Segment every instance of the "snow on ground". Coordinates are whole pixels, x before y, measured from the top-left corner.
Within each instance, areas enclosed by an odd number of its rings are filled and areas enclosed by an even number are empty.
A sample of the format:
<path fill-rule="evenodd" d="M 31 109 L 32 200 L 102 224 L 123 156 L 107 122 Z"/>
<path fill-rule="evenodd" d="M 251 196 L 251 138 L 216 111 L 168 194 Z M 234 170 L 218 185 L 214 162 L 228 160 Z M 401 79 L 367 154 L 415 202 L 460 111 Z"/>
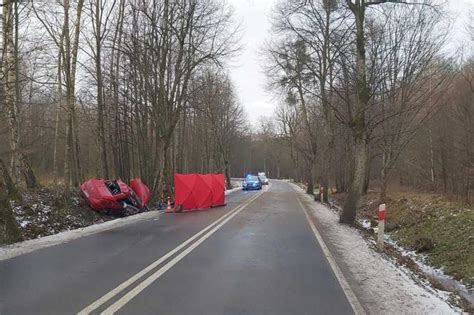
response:
<path fill-rule="evenodd" d="M 305 194 L 301 188 L 294 185 L 295 190 L 301 193 L 302 199 L 312 212 L 317 226 L 334 255 L 339 262 L 345 276 L 362 304 L 369 314 L 452 314 L 461 313 L 461 310 L 452 307 L 445 301 L 449 299 L 449 293 L 431 288 L 415 275 L 405 268 L 397 265 L 391 260 L 375 251 L 357 230 L 348 226 L 339 224 L 337 214 L 324 205 L 314 202 L 310 196 Z"/>
<path fill-rule="evenodd" d="M 0 261 L 8 259 L 43 248 L 65 243 L 78 238 L 103 231 L 146 220 L 157 219 L 164 211 L 150 211 L 123 218 L 120 218 L 102 223 L 93 225 L 78 229 L 63 232 L 56 234 L 43 237 L 0 247 Z"/>
<path fill-rule="evenodd" d="M 161 211 L 150 211 L 123 218 L 113 218 L 113 220 L 105 222 L 99 221 L 95 224 L 82 228 L 68 230 L 60 233 L 29 240 L 6 246 L 0 247 L 0 261 L 37 250 L 43 248 L 68 242 L 81 237 L 95 233 L 111 229 L 121 226 L 145 220 L 157 219 L 163 212 Z M 31 207 L 34 212 L 38 213 L 38 220 L 42 224 L 46 224 L 47 216 L 52 208 L 48 205 L 34 203 Z M 23 207 L 13 204 L 13 208 L 18 221 L 21 227 L 24 228 L 33 223 L 26 218 Z M 241 182 L 232 180 L 232 184 L 234 188 L 226 191 L 225 194 L 228 195 L 236 191 L 241 189 Z M 72 200 L 77 206 L 79 203 L 79 199 Z M 92 211 L 88 209 L 87 211 Z"/>
<path fill-rule="evenodd" d="M 431 266 L 426 263 L 426 256 L 417 252 L 412 250 L 408 250 L 398 245 L 389 235 L 385 235 L 385 241 L 395 248 L 403 256 L 408 257 L 414 261 L 420 268 L 424 273 L 432 277 L 441 283 L 449 289 L 457 292 L 461 295 L 467 300 L 474 305 L 474 291 L 461 282 L 455 279 L 451 276 L 445 274 L 443 268 L 436 268 Z"/>
<path fill-rule="evenodd" d="M 225 195 L 228 195 L 234 192 L 242 189 L 241 184 L 242 186 L 241 181 L 233 180 L 231 180 L 231 184 L 234 188 L 226 190 L 225 193 Z"/>

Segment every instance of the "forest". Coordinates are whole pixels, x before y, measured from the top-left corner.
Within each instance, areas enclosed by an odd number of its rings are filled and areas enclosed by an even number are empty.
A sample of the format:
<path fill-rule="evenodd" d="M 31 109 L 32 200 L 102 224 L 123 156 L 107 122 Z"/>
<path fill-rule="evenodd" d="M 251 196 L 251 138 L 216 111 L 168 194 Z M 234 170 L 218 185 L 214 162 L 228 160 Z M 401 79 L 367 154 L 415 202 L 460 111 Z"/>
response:
<path fill-rule="evenodd" d="M 463 30 L 466 40 L 454 53 L 449 52 L 450 39 L 453 35 L 445 4 L 434 1 L 309 1 L 303 2 L 281 1 L 275 10 L 273 32 L 267 54 L 266 71 L 271 89 L 280 91 L 282 99 L 276 111 L 273 121 L 263 134 L 276 134 L 288 149 L 295 168 L 290 177 L 306 183 L 308 193 L 312 193 L 314 186 L 334 187 L 336 192 L 348 192 L 340 222 L 350 223 L 354 221 L 356 210 L 371 184 L 379 191 L 381 202 L 385 201 L 389 185 L 407 190 L 429 191 L 448 195 L 468 203 L 472 201 L 474 167 L 474 93 L 473 25 L 470 17 Z"/>
<path fill-rule="evenodd" d="M 305 183 L 308 193 L 321 186 L 336 192 L 348 192 L 340 222 L 354 222 L 357 207 L 368 190 L 375 187 L 383 202 L 390 188 L 436 192 L 470 204 L 473 199 L 474 161 L 474 24 L 464 24 L 465 46 L 453 52 L 448 49 L 452 29 L 443 3 L 435 1 L 396 1 L 336 0 L 278 1 L 272 16 L 272 31 L 263 50 L 265 61 L 262 68 L 267 77 L 267 89 L 276 95 L 274 116 L 254 119 L 241 103 L 229 73 L 229 63 L 241 51 L 240 28 L 229 2 L 217 0 L 189 1 L 155 0 L 86 0 L 24 1 L 2 0 L 0 75 L 0 201 L 5 205 L 20 192 L 43 187 L 67 191 L 76 189 L 86 178 L 142 178 L 156 196 L 173 193 L 173 173 L 222 172 L 230 189 L 231 177 L 241 177 L 248 172 L 265 171 L 270 178 L 284 178 Z"/>

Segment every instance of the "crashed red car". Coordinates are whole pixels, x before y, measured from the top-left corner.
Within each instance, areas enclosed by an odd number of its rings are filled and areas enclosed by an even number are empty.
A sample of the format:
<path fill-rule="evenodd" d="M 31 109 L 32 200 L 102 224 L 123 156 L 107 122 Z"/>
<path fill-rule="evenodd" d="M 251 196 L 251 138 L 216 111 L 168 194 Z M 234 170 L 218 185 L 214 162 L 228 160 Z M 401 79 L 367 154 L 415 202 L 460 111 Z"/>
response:
<path fill-rule="evenodd" d="M 80 188 L 84 197 L 91 208 L 98 211 L 103 211 L 110 214 L 132 214 L 148 210 L 147 205 L 151 196 L 149 188 L 139 179 L 132 179 L 129 187 L 126 183 L 119 179 L 114 180 L 94 179 L 90 179 L 82 184 Z"/>

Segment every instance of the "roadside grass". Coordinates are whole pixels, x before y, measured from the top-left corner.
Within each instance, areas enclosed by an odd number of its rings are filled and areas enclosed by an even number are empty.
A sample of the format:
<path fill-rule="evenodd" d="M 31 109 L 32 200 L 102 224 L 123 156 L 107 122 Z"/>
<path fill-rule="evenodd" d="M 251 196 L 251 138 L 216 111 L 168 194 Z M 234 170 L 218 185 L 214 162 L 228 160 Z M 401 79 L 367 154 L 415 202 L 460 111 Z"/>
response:
<path fill-rule="evenodd" d="M 444 273 L 452 276 L 457 280 L 461 280 L 470 288 L 474 287 L 474 206 L 450 200 L 444 196 L 426 193 L 414 193 L 396 192 L 391 194 L 386 203 L 387 207 L 386 220 L 386 230 L 397 243 L 403 247 L 423 254 L 426 263 L 433 267 L 441 269 Z M 360 208 L 358 212 L 358 219 L 371 220 L 372 226 L 376 226 L 379 201 L 378 200 L 379 194 L 375 192 L 368 192 L 366 206 Z M 331 197 L 341 206 L 345 198 L 345 194 L 336 194 Z"/>
<path fill-rule="evenodd" d="M 458 280 L 462 280 L 469 286 L 474 286 L 474 207 L 457 202 L 450 201 L 440 196 L 425 194 L 394 194 L 387 205 L 387 221 L 396 225 L 391 235 L 400 245 L 426 254 L 426 259 L 429 264 L 435 267 L 440 268 L 446 273 L 451 275 Z"/>

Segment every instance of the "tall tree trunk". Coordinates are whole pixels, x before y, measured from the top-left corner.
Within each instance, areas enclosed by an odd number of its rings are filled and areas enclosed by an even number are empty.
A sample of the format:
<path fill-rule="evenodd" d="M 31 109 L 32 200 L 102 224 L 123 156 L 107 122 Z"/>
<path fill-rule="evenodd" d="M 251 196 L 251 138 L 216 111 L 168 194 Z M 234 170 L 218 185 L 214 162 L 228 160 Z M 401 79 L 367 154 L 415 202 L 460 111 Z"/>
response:
<path fill-rule="evenodd" d="M 434 159 L 434 154 L 433 143 L 431 127 L 429 125 L 428 129 L 429 135 L 430 155 L 430 171 L 431 189 L 432 191 L 436 191 L 436 180 L 435 182 L 436 177 Z"/>
<path fill-rule="evenodd" d="M 58 50 L 57 79 L 57 100 L 56 104 L 55 127 L 54 137 L 53 160 L 53 170 L 54 184 L 57 185 L 58 177 L 58 157 L 59 135 L 60 121 L 61 115 L 61 111 L 63 99 L 63 81 L 62 70 L 63 72 L 62 63 L 63 52 L 64 34 L 64 27 L 60 37 Z"/>
<path fill-rule="evenodd" d="M 355 113 L 351 125 L 354 144 L 354 167 L 348 197 L 343 208 L 340 218 L 340 223 L 353 224 L 355 219 L 357 207 L 360 197 L 363 191 L 367 165 L 368 155 L 368 143 L 366 121 L 366 110 L 368 106 L 370 95 L 366 74 L 366 64 L 365 41 L 364 26 L 365 12 L 364 1 L 356 1 L 356 4 L 352 4 L 351 9 L 355 17 L 356 29 L 356 79 L 357 93 Z"/>
<path fill-rule="evenodd" d="M 309 194 L 313 195 L 314 193 L 314 162 L 312 161 L 307 161 L 307 165 L 306 169 L 309 170 L 305 172 L 306 176 L 306 180 L 307 186 L 306 193 Z"/>
<path fill-rule="evenodd" d="M 26 157 L 22 152 L 20 155 L 20 162 L 22 166 L 23 178 L 25 179 L 26 187 L 31 189 L 32 188 L 37 188 L 39 185 L 35 175 Z"/>
<path fill-rule="evenodd" d="M 387 197 L 388 179 L 388 160 L 387 153 L 383 152 L 382 160 L 381 175 L 381 190 L 379 198 L 381 204 L 385 202 Z"/>
<path fill-rule="evenodd" d="M 172 169 L 172 165 L 170 148 L 171 140 L 166 140 L 165 143 L 163 150 L 163 162 L 162 185 L 162 191 L 165 195 L 166 196 L 171 196 L 173 195 L 172 186 L 173 188 Z"/>
<path fill-rule="evenodd" d="M 363 137 L 362 139 L 357 139 L 354 149 L 354 169 L 351 180 L 348 196 L 344 205 L 343 212 L 341 213 L 340 220 L 341 223 L 352 224 L 355 220 L 358 203 L 363 190 L 364 182 L 366 175 L 366 171 L 368 154 L 368 150 L 366 141 Z"/>
<path fill-rule="evenodd" d="M 363 185 L 362 194 L 363 196 L 367 195 L 368 190 L 370 182 L 371 170 L 370 166 L 371 164 L 370 152 L 369 151 L 368 155 L 366 163 L 367 163 L 365 170 L 364 182 Z"/>
<path fill-rule="evenodd" d="M 12 243 L 22 240 L 22 236 L 19 227 L 12 210 L 10 204 L 9 195 L 9 191 L 8 186 L 12 185 L 10 175 L 9 177 L 8 171 L 4 164 L 2 160 L 0 160 L 0 245 Z"/>
<path fill-rule="evenodd" d="M 103 96 L 103 82 L 101 53 L 102 47 L 102 23 L 101 18 L 102 14 L 101 9 L 101 0 L 96 0 L 95 5 L 95 13 L 94 17 L 95 21 L 95 45 L 96 43 L 95 61 L 97 82 L 97 86 L 98 122 L 98 135 L 101 164 L 101 173 L 105 178 L 109 178 L 109 171 L 107 154 L 107 150 L 105 130 L 105 112 L 106 114 L 105 104 Z"/>
<path fill-rule="evenodd" d="M 232 189 L 231 179 L 230 172 L 230 164 L 228 160 L 224 160 L 224 171 L 226 182 L 226 189 Z"/>
<path fill-rule="evenodd" d="M 18 2 L 9 1 L 4 3 L 2 24 L 3 26 L 4 57 L 5 55 L 3 73 L 6 79 L 4 90 L 5 96 L 5 102 L 10 132 L 11 170 L 16 186 L 20 184 L 22 175 L 25 180 L 27 188 L 34 188 L 38 186 L 37 180 L 33 172 L 21 147 L 19 123 L 19 104 L 21 96 L 20 92 L 19 71 L 19 33 L 18 35 L 19 19 Z"/>
<path fill-rule="evenodd" d="M 80 159 L 80 152 L 78 138 L 78 127 L 75 106 L 75 80 L 79 42 L 81 23 L 82 12 L 84 0 L 79 0 L 77 4 L 77 8 L 75 25 L 73 42 L 71 46 L 71 40 L 69 22 L 70 4 L 70 0 L 65 0 L 64 5 L 64 23 L 65 45 L 65 53 L 64 64 L 66 76 L 66 89 L 67 117 L 67 135 L 65 161 L 65 185 L 67 190 L 71 183 L 76 187 L 82 179 L 82 173 Z"/>
<path fill-rule="evenodd" d="M 0 181 L 4 180 L 3 181 L 3 183 L 5 187 L 7 193 L 7 197 L 11 199 L 16 199 L 20 197 L 19 194 L 18 190 L 15 185 L 13 181 L 3 160 L 1 158 L 0 161 Z"/>
<path fill-rule="evenodd" d="M 5 106 L 7 113 L 10 135 L 9 143 L 11 152 L 10 169 L 13 179 L 17 186 L 20 182 L 20 163 L 19 154 L 20 150 L 19 145 L 18 120 L 17 113 L 16 86 L 15 88 L 16 78 L 16 71 L 14 38 L 13 29 L 14 22 L 13 1 L 5 1 L 3 8 L 3 19 L 2 23 L 3 27 L 4 57 L 3 61 L 5 82 L 4 86 L 5 102 Z"/>

